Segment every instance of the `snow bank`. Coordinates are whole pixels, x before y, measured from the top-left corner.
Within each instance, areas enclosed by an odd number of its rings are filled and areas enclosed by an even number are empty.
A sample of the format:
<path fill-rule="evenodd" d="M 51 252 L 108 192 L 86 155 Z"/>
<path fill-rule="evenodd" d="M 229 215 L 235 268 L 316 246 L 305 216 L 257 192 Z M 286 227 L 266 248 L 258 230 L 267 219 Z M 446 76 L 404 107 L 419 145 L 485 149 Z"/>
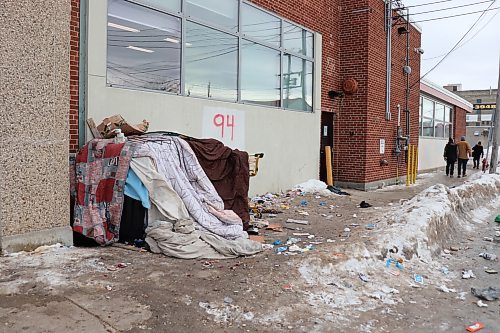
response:
<path fill-rule="evenodd" d="M 425 190 L 410 200 L 404 203 L 399 209 L 387 216 L 387 222 L 388 226 L 377 231 L 376 240 L 376 246 L 384 258 L 389 249 L 397 248 L 399 255 L 403 256 L 408 260 L 416 257 L 428 261 L 441 252 L 441 248 L 449 244 L 457 234 L 465 230 L 470 230 L 472 226 L 470 222 L 475 223 L 482 222 L 473 216 L 481 213 L 482 207 L 493 204 L 498 204 L 497 196 L 500 192 L 500 175 L 494 174 L 484 174 L 469 182 L 457 187 L 450 188 L 442 184 L 437 184 Z M 476 214 L 471 213 L 477 208 Z"/>

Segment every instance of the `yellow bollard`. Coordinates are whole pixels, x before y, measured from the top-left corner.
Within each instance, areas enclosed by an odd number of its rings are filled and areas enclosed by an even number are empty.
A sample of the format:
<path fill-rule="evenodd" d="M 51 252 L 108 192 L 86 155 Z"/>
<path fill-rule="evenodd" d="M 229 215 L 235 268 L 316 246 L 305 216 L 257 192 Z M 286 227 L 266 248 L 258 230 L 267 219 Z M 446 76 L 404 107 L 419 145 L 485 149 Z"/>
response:
<path fill-rule="evenodd" d="M 411 156 L 412 158 L 411 149 L 411 145 L 408 145 L 407 150 L 407 158 L 406 169 L 407 173 L 406 182 L 406 186 L 408 186 L 410 185 L 411 177 L 410 178 L 411 170 Z"/>
<path fill-rule="evenodd" d="M 326 167 L 327 185 L 332 186 L 333 186 L 333 179 L 332 166 L 331 151 L 331 147 L 329 146 L 325 146 Z"/>
<path fill-rule="evenodd" d="M 416 182 L 418 171 L 418 147 L 415 145 L 414 164 L 414 184 L 416 184 Z"/>
<path fill-rule="evenodd" d="M 412 158 L 410 166 L 410 184 L 414 184 L 413 180 L 414 170 L 414 147 L 415 146 L 411 145 L 411 152 Z"/>

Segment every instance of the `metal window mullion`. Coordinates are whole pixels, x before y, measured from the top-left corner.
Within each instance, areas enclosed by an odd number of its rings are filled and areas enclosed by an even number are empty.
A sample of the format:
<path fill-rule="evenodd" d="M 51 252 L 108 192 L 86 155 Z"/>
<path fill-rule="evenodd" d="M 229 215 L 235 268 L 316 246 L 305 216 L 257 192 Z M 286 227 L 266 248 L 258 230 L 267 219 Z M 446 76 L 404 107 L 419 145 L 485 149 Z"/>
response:
<path fill-rule="evenodd" d="M 185 97 L 186 93 L 185 87 L 186 83 L 185 81 L 186 63 L 186 55 L 185 57 L 186 42 L 185 37 L 186 39 L 186 30 L 187 22 L 184 13 L 181 17 L 181 56 L 180 60 L 181 72 L 180 82 L 181 80 L 180 89 L 180 95 Z M 181 6 L 181 10 L 183 10 L 184 6 L 184 1 L 182 1 Z"/>
<path fill-rule="evenodd" d="M 242 28 L 241 21 L 241 16 L 242 2 L 243 1 L 239 0 L 238 5 L 238 13 L 237 17 L 238 23 L 237 21 L 238 27 L 237 31 L 238 35 L 238 43 L 237 47 L 238 51 L 237 68 L 237 102 L 241 102 L 241 80 L 242 58 L 242 39 L 241 26 Z"/>
<path fill-rule="evenodd" d="M 283 69 L 284 61 L 283 40 L 283 21 L 281 18 L 280 23 L 280 41 L 279 45 L 280 57 L 280 106 L 283 110 L 285 108 L 284 105 L 284 74 Z"/>
<path fill-rule="evenodd" d="M 432 137 L 436 137 L 435 128 L 435 119 L 436 121 L 435 115 L 436 103 L 437 102 L 433 101 L 433 115 L 432 115 L 433 133 Z"/>

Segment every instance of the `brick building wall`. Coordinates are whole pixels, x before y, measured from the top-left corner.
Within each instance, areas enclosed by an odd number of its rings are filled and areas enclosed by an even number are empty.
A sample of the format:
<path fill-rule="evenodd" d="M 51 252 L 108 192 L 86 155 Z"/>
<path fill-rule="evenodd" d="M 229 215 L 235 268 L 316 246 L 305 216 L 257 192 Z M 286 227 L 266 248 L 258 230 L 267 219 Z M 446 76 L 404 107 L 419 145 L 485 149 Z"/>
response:
<path fill-rule="evenodd" d="M 455 110 L 454 114 L 455 116 L 453 120 L 453 129 L 454 133 L 453 134 L 456 141 L 460 140 L 460 136 L 466 135 L 466 110 L 463 109 L 459 107 L 455 106 Z"/>
<path fill-rule="evenodd" d="M 79 49 L 80 7 L 80 0 L 71 0 L 70 27 L 70 99 L 69 122 L 70 133 L 69 134 L 69 153 L 75 153 L 78 149 L 78 122 L 79 100 Z"/>
<path fill-rule="evenodd" d="M 342 3 L 340 25 L 341 42 L 340 43 L 341 55 L 339 72 L 341 80 L 352 78 L 358 81 L 358 92 L 353 95 L 346 95 L 339 103 L 339 107 L 335 110 L 337 114 L 335 126 L 334 163 L 334 181 L 362 182 L 366 177 L 366 169 L 364 165 L 366 158 L 366 143 L 368 94 L 368 46 L 369 32 L 368 28 L 369 12 L 356 12 L 368 8 L 368 1 L 350 1 L 344 0 Z"/>
<path fill-rule="evenodd" d="M 395 21 L 392 31 L 391 92 L 390 108 L 392 116 L 390 121 L 385 120 L 386 62 L 386 39 L 384 25 L 384 2 L 376 0 L 370 0 L 369 5 L 372 10 L 370 15 L 369 28 L 368 59 L 369 63 L 368 70 L 369 85 L 368 90 L 368 105 L 367 116 L 368 122 L 367 133 L 366 177 L 362 182 L 371 182 L 395 177 L 399 168 L 399 175 L 406 174 L 405 156 L 401 154 L 399 159 L 394 152 L 396 145 L 397 121 L 398 116 L 397 107 L 399 103 L 401 110 L 401 127 L 403 136 L 407 134 L 405 109 L 406 93 L 406 76 L 402 68 L 406 65 L 406 42 L 407 34 L 398 34 L 398 28 L 406 25 L 404 20 Z M 419 117 L 419 103 L 420 91 L 418 82 L 420 77 L 420 54 L 413 50 L 421 46 L 421 34 L 417 29 L 410 25 L 409 38 L 409 64 L 412 70 L 409 76 L 410 90 L 408 105 L 410 119 L 409 124 L 410 144 L 418 145 Z M 380 139 L 385 139 L 385 154 L 380 154 Z M 386 160 L 388 165 L 381 166 L 380 159 Z M 393 16 L 398 15 L 394 11 Z"/>
<path fill-rule="evenodd" d="M 340 69 L 341 81 L 349 77 L 358 80 L 360 90 L 355 94 L 344 98 L 343 106 L 338 112 L 336 127 L 336 158 L 334 167 L 337 181 L 348 183 L 367 183 L 396 177 L 398 170 L 400 175 L 406 172 L 403 154 L 399 160 L 393 152 L 396 145 L 397 119 L 397 104 L 401 106 L 401 124 L 404 135 L 406 131 L 405 112 L 406 79 L 403 70 L 406 57 L 406 35 L 397 33 L 397 25 L 393 27 L 392 38 L 392 57 L 391 96 L 390 107 L 392 115 L 392 121 L 385 120 L 386 64 L 386 35 L 384 27 L 385 8 L 384 1 L 372 0 L 359 1 L 345 0 L 342 7 L 340 30 L 341 38 L 341 65 Z M 412 70 L 410 77 L 410 85 L 416 83 L 420 76 L 420 55 L 413 50 L 420 46 L 420 32 L 410 25 L 410 66 Z M 410 118 L 410 135 L 412 144 L 418 144 L 418 133 L 419 87 L 417 82 L 411 90 L 409 102 Z M 385 154 L 380 154 L 380 139 L 385 139 Z M 381 159 L 386 160 L 388 165 L 380 166 Z"/>

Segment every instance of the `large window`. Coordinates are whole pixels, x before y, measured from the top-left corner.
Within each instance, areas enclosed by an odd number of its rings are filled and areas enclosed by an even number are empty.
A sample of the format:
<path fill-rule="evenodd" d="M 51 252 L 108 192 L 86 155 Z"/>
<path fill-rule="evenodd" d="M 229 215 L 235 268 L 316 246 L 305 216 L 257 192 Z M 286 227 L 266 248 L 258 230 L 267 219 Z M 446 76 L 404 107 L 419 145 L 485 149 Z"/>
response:
<path fill-rule="evenodd" d="M 238 38 L 207 27 L 188 21 L 186 29 L 185 58 L 185 95 L 212 98 L 233 101 L 237 101 L 237 86 Z"/>
<path fill-rule="evenodd" d="M 420 136 L 443 138 L 449 138 L 452 134 L 452 108 L 438 101 L 435 101 L 423 96 L 420 99 Z"/>
<path fill-rule="evenodd" d="M 108 31 L 107 38 L 108 42 L 107 49 L 107 83 L 112 86 L 120 86 L 179 93 L 181 73 L 180 61 L 181 53 L 180 41 L 181 37 L 181 23 L 179 18 L 137 5 L 117 0 L 109 0 L 108 19 L 107 27 Z"/>
<path fill-rule="evenodd" d="M 109 86 L 158 91 L 188 96 L 262 105 L 309 112 L 313 111 L 314 55 L 314 33 L 242 0 L 108 0 L 107 71 L 107 82 Z"/>
<path fill-rule="evenodd" d="M 245 102 L 280 107 L 280 52 L 268 47 L 260 45 L 256 43 L 248 41 L 244 41 L 242 48 L 242 65 L 241 100 Z"/>

